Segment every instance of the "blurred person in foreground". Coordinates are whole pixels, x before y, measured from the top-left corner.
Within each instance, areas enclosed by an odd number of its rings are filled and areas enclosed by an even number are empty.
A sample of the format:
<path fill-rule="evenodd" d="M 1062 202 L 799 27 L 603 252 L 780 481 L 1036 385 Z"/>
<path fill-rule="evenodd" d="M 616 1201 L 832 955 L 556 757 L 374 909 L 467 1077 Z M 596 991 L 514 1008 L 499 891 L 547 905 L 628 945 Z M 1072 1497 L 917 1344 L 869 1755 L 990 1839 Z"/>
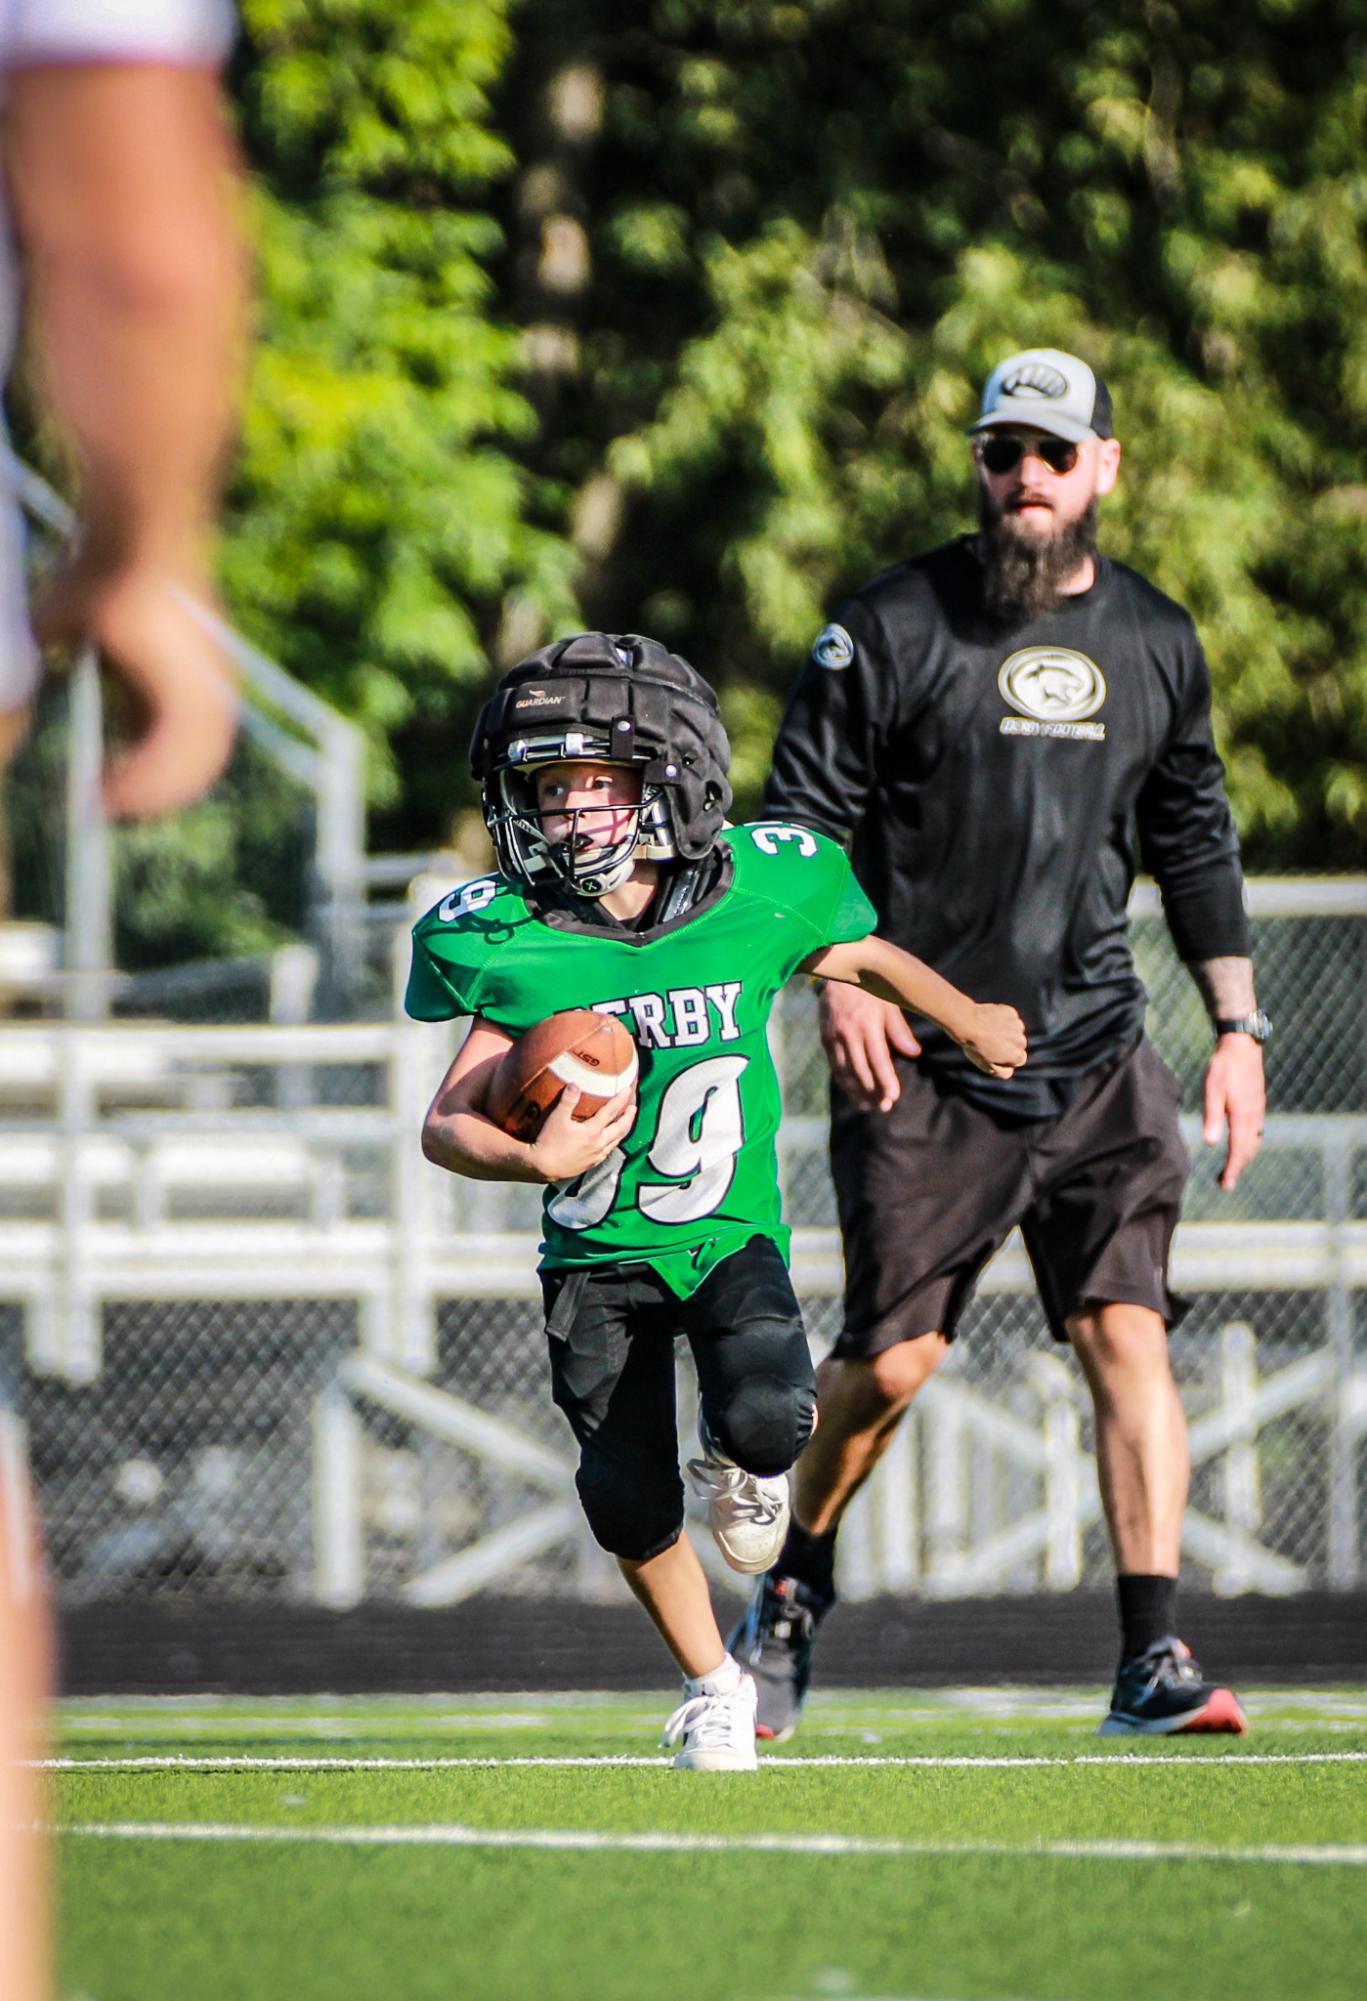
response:
<path fill-rule="evenodd" d="M 0 496 L 0 771 L 24 735 L 44 649 L 58 655 L 91 643 L 127 692 L 132 740 L 106 768 L 103 804 L 114 815 L 166 813 L 198 797 L 224 768 L 234 738 L 235 704 L 227 666 L 183 592 L 209 603 L 212 530 L 245 329 L 245 257 L 234 211 L 233 160 L 217 74 L 233 35 L 225 0 L 0 0 L 0 124 L 5 189 L 0 217 L 0 370 L 8 378 L 23 304 L 40 399 L 74 455 L 79 533 L 31 608 L 26 606 L 21 521 L 13 494 Z M 22 1469 L 0 1456 L 0 1994 L 4 2001 L 40 2001 L 51 1992 L 41 1797 L 31 1759 L 41 1745 L 48 1674 L 47 1614 L 31 1508 Z"/>
<path fill-rule="evenodd" d="M 116 816 L 169 813 L 198 797 L 221 772 L 233 744 L 236 701 L 221 651 L 183 594 L 212 603 L 212 541 L 220 478 L 233 420 L 245 330 L 246 264 L 237 218 L 234 156 L 217 74 L 233 35 L 227 0 L 0 0 L 0 133 L 3 139 L 5 229 L 16 249 L 0 246 L 0 367 L 8 377 L 22 308 L 38 397 L 72 455 L 79 525 L 76 539 L 25 612 L 21 523 L 12 494 L 0 501 L 0 767 L 23 736 L 44 652 L 58 658 L 89 642 L 122 688 L 131 739 L 106 768 L 104 804 Z"/>
<path fill-rule="evenodd" d="M 1116 1563 L 1122 1649 L 1104 1734 L 1244 1730 L 1232 1692 L 1207 1682 L 1177 1632 L 1176 1596 L 1191 1459 L 1166 1338 L 1187 1307 L 1168 1287 L 1169 1252 L 1189 1165 L 1178 1125 L 1179 1087 L 1144 1035 L 1145 998 L 1126 939 L 1135 842 L 1161 890 L 1168 928 L 1204 999 L 1215 1036 L 1204 1088 L 1204 1139 L 1228 1142 L 1220 1185 L 1230 1190 L 1258 1149 L 1265 1114 L 1261 1043 L 1269 1026 L 1256 1005 L 1238 847 L 1211 732 L 1209 673 L 1191 617 L 1138 574 L 1096 551 L 1096 504 L 1114 488 L 1121 460 L 1108 390 L 1084 360 L 1055 350 L 1028 350 L 1005 359 L 989 377 L 971 439 L 980 529 L 888 570 L 843 601 L 817 640 L 779 732 L 764 808 L 774 815 L 845 841 L 884 934 L 971 990 L 984 988 L 1019 1008 L 1031 1038 L 1031 1064 L 1008 1081 L 972 1073 L 935 1029 L 868 995 L 830 986 L 821 997 L 822 1037 L 834 1076 L 831 1159 L 847 1268 L 844 1328 L 818 1377 L 823 1426 L 798 1463 L 790 1539 L 730 1644 L 758 1681 L 761 1732 L 791 1736 L 807 1690 L 816 1628 L 835 1600 L 834 1550 L 841 1516 L 888 1446 L 905 1409 L 945 1357 L 983 1267 L 1019 1223 L 1053 1338 L 1072 1344 L 1092 1395 L 1100 1494 Z"/>

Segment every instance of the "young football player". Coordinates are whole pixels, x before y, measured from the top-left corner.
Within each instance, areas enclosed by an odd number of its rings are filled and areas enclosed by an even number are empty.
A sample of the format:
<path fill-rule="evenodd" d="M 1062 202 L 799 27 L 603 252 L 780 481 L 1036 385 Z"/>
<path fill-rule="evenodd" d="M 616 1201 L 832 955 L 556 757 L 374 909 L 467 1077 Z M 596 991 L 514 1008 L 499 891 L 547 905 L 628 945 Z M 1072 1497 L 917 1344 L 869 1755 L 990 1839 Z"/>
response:
<path fill-rule="evenodd" d="M 545 1185 L 542 1271 L 553 1394 L 580 1444 L 577 1490 L 590 1527 L 654 1622 L 685 1676 L 684 1700 L 664 1729 L 678 1766 L 701 1771 L 755 1768 L 755 1685 L 724 1648 L 701 1565 L 685 1534 L 675 1406 L 675 1337 L 688 1339 L 700 1380 L 699 1458 L 689 1462 L 722 1554 L 738 1570 L 763 1571 L 782 1545 L 788 1518 L 787 1472 L 815 1425 L 814 1371 L 787 1267 L 774 1146 L 781 1102 L 765 1030 L 777 991 L 796 972 L 854 983 L 942 1025 L 984 1070 L 1005 1077 L 1026 1058 L 1025 1030 L 1012 1007 L 976 1004 L 905 952 L 871 935 L 875 915 L 837 844 L 781 822 L 727 827 L 729 748 L 712 690 L 684 659 L 637 635 L 584 634 L 549 645 L 509 672 L 478 718 L 471 753 L 500 870 L 450 895 L 417 923 L 406 1010 L 423 1021 L 471 1015 L 471 1031 L 436 1094 L 422 1130 L 426 1157 L 457 1174 Z M 486 1115 L 490 1082 L 511 1043 L 553 1011 L 583 1007 L 618 1016 L 639 1044 L 639 1082 L 580 1123 L 572 1119 L 579 1092 L 568 1086 L 533 1141 L 513 1138 Z"/>

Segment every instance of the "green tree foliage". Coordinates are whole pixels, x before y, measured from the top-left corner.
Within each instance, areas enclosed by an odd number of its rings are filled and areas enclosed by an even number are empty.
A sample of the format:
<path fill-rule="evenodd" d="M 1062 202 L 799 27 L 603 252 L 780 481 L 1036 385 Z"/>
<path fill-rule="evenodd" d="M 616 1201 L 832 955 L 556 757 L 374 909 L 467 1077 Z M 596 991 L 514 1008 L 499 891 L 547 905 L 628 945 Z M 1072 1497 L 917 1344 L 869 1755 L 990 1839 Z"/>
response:
<path fill-rule="evenodd" d="M 1206 636 L 1235 803 L 1254 866 L 1361 867 L 1367 823 L 1367 259 L 1367 11 L 1359 0 L 840 0 L 544 0 L 244 0 L 247 35 L 236 78 L 261 246 L 261 338 L 228 554 L 228 589 L 247 629 L 370 730 L 383 838 L 417 846 L 446 831 L 470 709 L 499 664 L 581 621 L 651 631 L 684 649 L 721 684 L 737 746 L 741 804 L 753 803 L 784 692 L 832 594 L 972 519 L 964 430 L 983 374 L 1009 348 L 1038 342 L 1078 348 L 1111 379 L 1127 456 L 1103 522 L 1106 545 L 1190 606 Z"/>
<path fill-rule="evenodd" d="M 662 630 L 724 681 L 745 782 L 760 772 L 782 692 L 833 591 L 969 522 L 972 504 L 962 432 L 986 369 L 1012 346 L 1053 343 L 1087 353 L 1112 380 L 1127 456 L 1122 488 L 1104 516 L 1107 546 L 1191 606 L 1208 641 L 1236 805 L 1254 865 L 1360 866 L 1367 827 L 1367 601 L 1365 594 L 1367 15 L 1351 0 L 1266 0 L 1233 10 L 1215 0 L 1036 7 L 1023 0 L 815 0 L 662 0 L 628 29 L 617 6 L 598 9 L 595 46 L 609 80 L 604 137 L 580 184 L 596 265 L 584 317 L 585 399 L 608 466 L 630 494 L 617 547 L 581 585 L 593 610 Z M 550 434 L 539 445 L 554 463 L 571 441 Z"/>
<path fill-rule="evenodd" d="M 237 616 L 285 664 L 366 728 L 373 746 L 372 795 L 379 806 L 442 781 L 409 742 L 430 751 L 450 724 L 454 691 L 483 681 L 499 624 L 528 605 L 538 621 L 575 623 L 565 539 L 543 525 L 515 449 L 535 420 L 517 385 L 518 335 L 497 313 L 487 266 L 502 240 L 488 197 L 514 160 L 490 121 L 488 93 L 509 51 L 509 0 L 246 0 L 237 87 L 258 248 L 259 337 L 233 508 L 225 581 Z"/>

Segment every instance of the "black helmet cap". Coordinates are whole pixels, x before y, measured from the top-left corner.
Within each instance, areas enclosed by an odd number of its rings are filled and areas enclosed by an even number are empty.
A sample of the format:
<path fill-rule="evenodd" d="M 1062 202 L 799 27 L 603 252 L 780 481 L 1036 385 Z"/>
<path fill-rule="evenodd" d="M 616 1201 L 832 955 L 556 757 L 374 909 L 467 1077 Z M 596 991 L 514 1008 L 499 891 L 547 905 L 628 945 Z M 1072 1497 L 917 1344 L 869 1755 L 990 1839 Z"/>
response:
<path fill-rule="evenodd" d="M 505 872 L 526 876 L 538 873 L 545 863 L 527 853 L 525 837 L 510 842 L 508 789 L 500 778 L 551 762 L 580 758 L 631 764 L 642 771 L 642 853 L 658 858 L 702 859 L 715 844 L 732 797 L 727 775 L 731 755 L 714 691 L 688 662 L 653 639 L 633 634 L 585 633 L 550 643 L 508 671 L 477 717 L 470 751 L 473 774 L 484 783 L 484 812 Z"/>

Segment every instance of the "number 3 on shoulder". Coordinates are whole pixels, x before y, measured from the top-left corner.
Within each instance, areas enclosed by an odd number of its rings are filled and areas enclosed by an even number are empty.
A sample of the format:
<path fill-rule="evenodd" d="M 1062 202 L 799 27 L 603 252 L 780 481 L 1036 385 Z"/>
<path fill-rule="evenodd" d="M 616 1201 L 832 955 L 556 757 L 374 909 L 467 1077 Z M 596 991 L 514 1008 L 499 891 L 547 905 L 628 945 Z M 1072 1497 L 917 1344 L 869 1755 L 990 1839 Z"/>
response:
<path fill-rule="evenodd" d="M 762 823 L 751 826 L 749 830 L 754 843 L 759 850 L 767 855 L 776 855 L 782 842 L 797 842 L 799 855 L 806 857 L 817 853 L 817 841 L 808 829 L 782 823 Z"/>

